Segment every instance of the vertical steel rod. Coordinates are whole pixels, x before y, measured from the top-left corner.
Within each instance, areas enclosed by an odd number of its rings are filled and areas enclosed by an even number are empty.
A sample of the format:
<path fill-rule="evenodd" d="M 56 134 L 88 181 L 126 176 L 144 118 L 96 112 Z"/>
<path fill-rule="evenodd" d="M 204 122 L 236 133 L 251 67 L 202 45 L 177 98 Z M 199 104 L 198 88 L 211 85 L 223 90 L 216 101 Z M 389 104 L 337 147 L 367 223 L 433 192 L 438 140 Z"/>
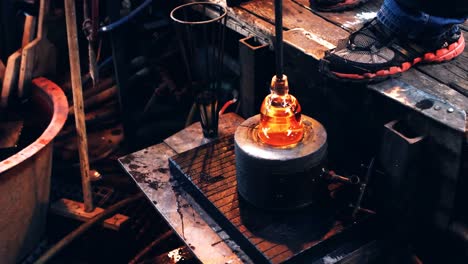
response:
<path fill-rule="evenodd" d="M 91 188 L 89 169 L 88 149 L 83 101 L 82 87 L 80 65 L 76 18 L 75 0 L 65 0 L 65 8 L 66 24 L 68 45 L 70 66 L 73 97 L 73 103 L 75 119 L 75 123 L 78 140 L 78 148 L 80 163 L 80 169 L 82 181 L 83 196 L 86 213 L 94 210 Z"/>
<path fill-rule="evenodd" d="M 283 1 L 281 0 L 275 0 L 275 34 L 276 38 L 275 45 L 276 67 L 276 76 L 278 80 L 282 80 L 283 78 L 283 25 L 282 16 L 283 6 L 282 8 Z"/>

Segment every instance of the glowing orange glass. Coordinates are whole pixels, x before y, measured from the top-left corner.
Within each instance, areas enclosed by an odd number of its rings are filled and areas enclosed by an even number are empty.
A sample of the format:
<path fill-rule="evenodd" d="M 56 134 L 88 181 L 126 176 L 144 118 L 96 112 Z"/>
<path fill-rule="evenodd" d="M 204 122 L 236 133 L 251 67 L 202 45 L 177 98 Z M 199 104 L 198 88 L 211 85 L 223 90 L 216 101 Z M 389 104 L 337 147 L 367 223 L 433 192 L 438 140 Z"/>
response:
<path fill-rule="evenodd" d="M 261 119 L 258 129 L 258 136 L 262 142 L 272 146 L 281 147 L 288 146 L 297 143 L 302 139 L 304 132 L 303 125 L 301 121 L 301 107 L 296 98 L 288 93 L 289 91 L 287 78 L 284 74 L 283 77 L 280 81 L 274 76 L 271 83 L 271 94 L 265 97 L 260 110 Z"/>

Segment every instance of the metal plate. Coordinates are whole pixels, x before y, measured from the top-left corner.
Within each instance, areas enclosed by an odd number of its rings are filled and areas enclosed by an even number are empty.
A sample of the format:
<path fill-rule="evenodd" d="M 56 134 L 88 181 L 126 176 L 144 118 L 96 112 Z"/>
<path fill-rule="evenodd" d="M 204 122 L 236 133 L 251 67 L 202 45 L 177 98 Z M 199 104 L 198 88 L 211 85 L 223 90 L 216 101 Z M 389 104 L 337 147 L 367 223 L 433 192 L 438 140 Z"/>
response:
<path fill-rule="evenodd" d="M 288 213 L 263 211 L 249 205 L 238 197 L 236 175 L 235 157 L 232 137 L 227 137 L 169 158 L 171 172 L 180 182 L 189 183 L 184 186 L 204 208 L 241 247 L 255 263 L 282 263 L 292 261 L 297 257 L 308 254 L 310 249 L 320 256 L 325 248 L 334 248 L 328 243 L 336 243 L 336 238 L 345 231 L 353 230 L 354 226 L 365 218 L 359 218 L 352 222 L 345 221 L 342 217 L 347 208 L 339 205 L 332 199 L 316 205 Z"/>

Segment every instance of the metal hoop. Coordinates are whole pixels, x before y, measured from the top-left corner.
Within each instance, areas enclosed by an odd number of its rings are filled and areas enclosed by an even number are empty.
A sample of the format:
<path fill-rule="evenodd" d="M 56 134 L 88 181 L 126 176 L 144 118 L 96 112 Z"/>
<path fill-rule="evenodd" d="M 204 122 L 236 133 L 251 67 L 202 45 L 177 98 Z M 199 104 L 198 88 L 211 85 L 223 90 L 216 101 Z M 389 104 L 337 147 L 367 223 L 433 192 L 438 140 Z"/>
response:
<path fill-rule="evenodd" d="M 218 21 L 224 18 L 227 14 L 227 9 L 222 6 L 218 4 L 207 2 L 194 2 L 192 3 L 184 4 L 177 7 L 172 10 L 170 14 L 171 19 L 176 22 L 183 24 L 192 25 L 206 24 Z M 189 21 L 181 20 L 175 17 L 174 13 L 184 8 L 192 6 L 196 6 L 194 5 L 210 6 L 214 6 L 222 10 L 222 14 L 218 17 L 209 20 L 199 21 Z"/>

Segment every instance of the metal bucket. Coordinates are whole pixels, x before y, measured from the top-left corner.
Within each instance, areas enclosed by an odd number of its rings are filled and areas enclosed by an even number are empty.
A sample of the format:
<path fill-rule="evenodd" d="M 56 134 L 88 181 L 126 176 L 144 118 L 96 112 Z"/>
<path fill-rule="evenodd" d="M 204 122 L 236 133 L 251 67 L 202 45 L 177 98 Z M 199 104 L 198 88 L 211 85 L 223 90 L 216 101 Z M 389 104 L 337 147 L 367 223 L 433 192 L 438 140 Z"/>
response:
<path fill-rule="evenodd" d="M 39 138 L 16 154 L 0 162 L 0 259 L 2 263 L 14 263 L 20 260 L 36 246 L 44 232 L 49 201 L 50 181 L 52 162 L 52 142 L 65 123 L 68 111 L 68 104 L 65 96 L 59 86 L 44 78 L 38 78 L 33 80 L 32 108 L 36 117 L 47 126 Z"/>

